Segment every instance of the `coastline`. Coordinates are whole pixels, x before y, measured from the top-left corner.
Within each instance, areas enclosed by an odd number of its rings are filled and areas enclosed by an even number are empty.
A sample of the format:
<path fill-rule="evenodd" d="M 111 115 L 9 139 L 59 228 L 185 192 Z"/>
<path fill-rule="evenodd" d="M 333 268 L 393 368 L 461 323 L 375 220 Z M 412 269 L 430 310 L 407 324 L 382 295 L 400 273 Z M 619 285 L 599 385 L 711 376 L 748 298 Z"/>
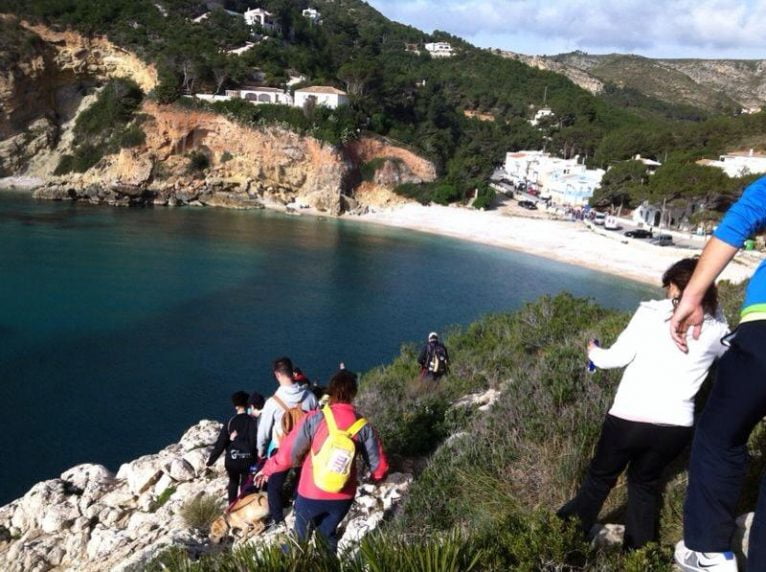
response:
<path fill-rule="evenodd" d="M 594 270 L 658 287 L 662 273 L 677 260 L 699 254 L 701 249 L 656 246 L 637 239 L 626 239 L 621 233 L 611 237 L 594 232 L 581 222 L 571 222 L 539 218 L 520 217 L 497 211 L 481 211 L 464 207 L 431 205 L 409 204 L 353 217 L 361 222 L 425 232 L 513 250 Z M 758 262 L 756 257 L 738 255 L 735 261 L 740 263 L 729 265 L 720 278 L 740 282 L 750 277 Z"/>
<path fill-rule="evenodd" d="M 376 210 L 363 214 L 334 215 L 294 203 L 286 205 L 272 201 L 261 201 L 262 209 L 294 216 L 325 217 L 357 221 L 363 223 L 422 232 L 517 251 L 547 259 L 574 265 L 657 287 L 662 273 L 672 264 L 681 258 L 699 255 L 703 248 L 658 247 L 642 240 L 625 238 L 620 232 L 611 233 L 591 230 L 584 223 L 557 220 L 543 216 L 534 217 L 520 216 L 503 209 L 484 211 L 462 206 L 423 205 L 412 202 Z M 725 270 L 719 279 L 740 282 L 749 279 L 762 257 L 755 254 L 745 254 L 741 252 Z M 18 192 L 32 197 L 32 192 L 39 183 L 39 179 L 23 177 L 0 178 L 0 192 Z M 213 208 L 233 208 L 226 206 L 209 205 Z"/>

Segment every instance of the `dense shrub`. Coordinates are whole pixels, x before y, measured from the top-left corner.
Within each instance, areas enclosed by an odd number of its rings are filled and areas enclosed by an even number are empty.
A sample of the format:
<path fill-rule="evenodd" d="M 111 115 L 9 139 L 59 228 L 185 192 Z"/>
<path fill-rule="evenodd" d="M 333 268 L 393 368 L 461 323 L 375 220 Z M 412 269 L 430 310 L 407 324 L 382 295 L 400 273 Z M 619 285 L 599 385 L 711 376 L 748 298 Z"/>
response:
<path fill-rule="evenodd" d="M 188 154 L 189 164 L 188 169 L 190 173 L 196 173 L 201 172 L 210 167 L 210 160 L 208 156 L 201 151 L 194 150 Z"/>
<path fill-rule="evenodd" d="M 359 167 L 361 179 L 367 182 L 372 182 L 377 171 L 379 169 L 383 166 L 387 159 L 379 157 L 364 163 Z"/>
<path fill-rule="evenodd" d="M 472 205 L 475 209 L 490 209 L 493 205 L 496 197 L 496 193 L 487 183 L 483 183 L 477 187 L 477 193 Z"/>
<path fill-rule="evenodd" d="M 203 531 L 207 531 L 215 519 L 222 513 L 223 507 L 222 503 L 220 499 L 206 494 L 201 494 L 186 502 L 181 509 L 181 515 L 188 527 Z"/>
<path fill-rule="evenodd" d="M 120 148 L 127 148 L 136 147 L 144 144 L 146 140 L 146 135 L 139 125 L 132 125 L 127 128 L 119 135 L 118 144 Z"/>
<path fill-rule="evenodd" d="M 84 172 L 91 168 L 106 154 L 116 152 L 121 148 L 138 146 L 145 142 L 145 134 L 138 123 L 131 124 L 140 105 L 143 97 L 141 90 L 133 81 L 124 79 L 115 79 L 109 81 L 100 91 L 95 102 L 78 116 L 74 128 L 76 141 L 71 154 L 64 155 L 54 173 L 60 175 L 70 172 Z"/>

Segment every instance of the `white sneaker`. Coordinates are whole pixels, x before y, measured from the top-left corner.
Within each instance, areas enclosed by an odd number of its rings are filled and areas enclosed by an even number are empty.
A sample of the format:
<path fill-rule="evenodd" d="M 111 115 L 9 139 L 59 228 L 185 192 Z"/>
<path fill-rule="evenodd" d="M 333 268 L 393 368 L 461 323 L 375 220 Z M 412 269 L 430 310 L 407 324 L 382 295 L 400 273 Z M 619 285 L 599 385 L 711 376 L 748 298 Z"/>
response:
<path fill-rule="evenodd" d="M 675 560 L 680 569 L 684 572 L 737 572 L 738 569 L 736 559 L 732 552 L 703 553 L 692 550 L 685 546 L 683 539 L 676 544 L 675 551 Z"/>

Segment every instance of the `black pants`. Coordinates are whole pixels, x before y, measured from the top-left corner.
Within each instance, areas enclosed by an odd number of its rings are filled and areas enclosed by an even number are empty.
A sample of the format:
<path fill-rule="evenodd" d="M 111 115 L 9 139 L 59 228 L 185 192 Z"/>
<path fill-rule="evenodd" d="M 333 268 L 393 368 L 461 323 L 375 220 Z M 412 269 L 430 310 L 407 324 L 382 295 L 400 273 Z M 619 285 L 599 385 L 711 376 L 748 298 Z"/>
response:
<path fill-rule="evenodd" d="M 740 325 L 728 350 L 719 363 L 716 379 L 695 433 L 689 469 L 689 483 L 684 511 L 684 536 L 687 547 L 700 552 L 723 552 L 731 550 L 731 542 L 734 531 L 737 506 L 744 481 L 748 459 L 747 444 L 751 432 L 766 415 L 766 321 L 757 321 Z M 749 539 L 748 570 L 759 571 L 766 570 L 766 475 L 761 482 L 753 524 Z"/>
<path fill-rule="evenodd" d="M 249 473 L 250 459 L 242 459 L 234 460 L 226 458 L 225 467 L 229 479 L 227 489 L 228 502 L 231 503 L 239 497 L 239 490 L 247 478 Z"/>
<path fill-rule="evenodd" d="M 628 467 L 628 497 L 624 544 L 626 548 L 639 548 L 657 539 L 657 525 L 660 507 L 660 490 L 662 473 L 669 463 L 681 452 L 691 439 L 692 427 L 666 426 L 630 421 L 607 415 L 597 447 L 584 481 L 575 497 L 562 507 L 557 514 L 563 518 L 574 516 L 580 520 L 584 533 L 588 533 L 594 524 L 603 505 L 621 473 Z"/>

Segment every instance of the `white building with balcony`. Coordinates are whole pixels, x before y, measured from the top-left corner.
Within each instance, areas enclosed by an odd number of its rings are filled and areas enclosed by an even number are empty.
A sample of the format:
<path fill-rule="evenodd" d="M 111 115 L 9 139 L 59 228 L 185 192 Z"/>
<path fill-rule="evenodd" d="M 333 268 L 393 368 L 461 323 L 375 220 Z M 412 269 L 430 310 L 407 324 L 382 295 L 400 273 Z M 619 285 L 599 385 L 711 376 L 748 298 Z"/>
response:
<path fill-rule="evenodd" d="M 426 51 L 433 57 L 450 57 L 454 55 L 454 51 L 450 43 L 446 42 L 437 42 L 433 43 L 426 43 L 425 46 Z"/>
<path fill-rule="evenodd" d="M 261 86 L 249 86 L 231 90 L 226 90 L 226 95 L 231 99 L 243 99 L 254 104 L 272 104 L 293 105 L 293 98 L 290 93 L 278 88 Z"/>
<path fill-rule="evenodd" d="M 578 206 L 585 205 L 600 183 L 605 171 L 601 169 L 589 170 L 585 165 L 580 163 L 578 158 L 564 159 L 553 156 L 543 151 L 529 150 L 507 153 L 504 169 L 508 177 L 515 183 L 524 183 L 531 184 L 539 189 L 541 198 L 548 198 L 555 204 Z"/>

